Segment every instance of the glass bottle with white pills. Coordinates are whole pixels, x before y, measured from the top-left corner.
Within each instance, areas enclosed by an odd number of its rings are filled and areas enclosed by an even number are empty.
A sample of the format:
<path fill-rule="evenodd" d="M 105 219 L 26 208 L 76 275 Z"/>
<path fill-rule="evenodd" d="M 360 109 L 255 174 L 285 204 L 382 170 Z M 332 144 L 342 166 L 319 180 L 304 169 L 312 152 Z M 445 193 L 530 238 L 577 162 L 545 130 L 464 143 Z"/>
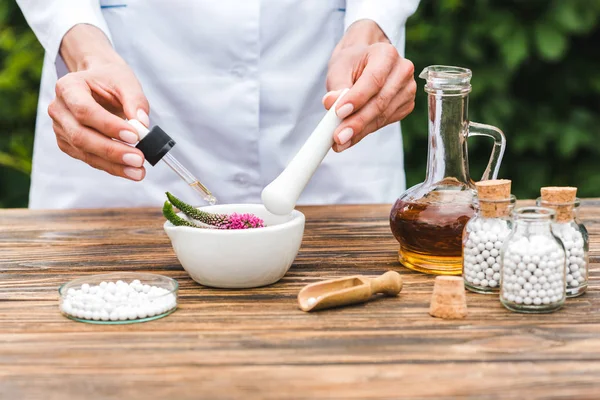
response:
<path fill-rule="evenodd" d="M 587 290 L 588 284 L 589 252 L 589 238 L 587 230 L 584 225 L 580 222 L 579 217 L 580 200 L 576 197 L 576 188 L 572 187 L 546 187 L 541 189 L 542 195 L 537 201 L 538 206 L 550 208 L 554 209 L 556 213 L 556 219 L 552 226 L 553 232 L 562 242 L 566 253 L 566 297 L 576 297 L 582 295 Z"/>
<path fill-rule="evenodd" d="M 510 194 L 511 186 L 511 180 L 489 180 L 476 183 L 477 195 L 474 199 L 475 216 L 466 224 L 463 234 L 463 278 L 467 289 L 473 292 L 486 294 L 498 292 L 500 287 L 501 267 L 501 251 L 506 237 L 510 234 L 512 227 L 512 220 L 511 216 L 516 200 L 515 196 Z"/>
<path fill-rule="evenodd" d="M 562 242 L 553 234 L 552 227 L 556 214 L 553 209 L 541 207 L 524 207 L 516 210 L 514 214 L 514 225 L 511 233 L 507 238 L 501 254 L 502 261 L 500 299 L 503 306 L 512 311 L 526 313 L 543 313 L 552 312 L 562 307 L 566 297 L 566 256 Z"/>

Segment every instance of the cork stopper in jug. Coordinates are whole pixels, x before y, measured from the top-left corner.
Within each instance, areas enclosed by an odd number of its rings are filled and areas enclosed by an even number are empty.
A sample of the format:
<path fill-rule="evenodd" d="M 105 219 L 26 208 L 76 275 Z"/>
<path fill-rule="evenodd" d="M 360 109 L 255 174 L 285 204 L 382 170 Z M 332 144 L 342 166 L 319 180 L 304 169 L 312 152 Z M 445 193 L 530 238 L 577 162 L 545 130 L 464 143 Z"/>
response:
<path fill-rule="evenodd" d="M 511 193 L 511 180 L 501 179 L 499 180 L 488 180 L 477 182 L 475 184 L 479 201 L 479 206 L 483 217 L 490 218 L 496 218 L 504 216 L 508 214 L 511 202 L 510 203 Z"/>
<path fill-rule="evenodd" d="M 541 192 L 542 206 L 552 208 L 556 210 L 556 221 L 562 223 L 570 221 L 573 217 L 573 207 L 576 200 L 577 187 L 542 187 Z"/>

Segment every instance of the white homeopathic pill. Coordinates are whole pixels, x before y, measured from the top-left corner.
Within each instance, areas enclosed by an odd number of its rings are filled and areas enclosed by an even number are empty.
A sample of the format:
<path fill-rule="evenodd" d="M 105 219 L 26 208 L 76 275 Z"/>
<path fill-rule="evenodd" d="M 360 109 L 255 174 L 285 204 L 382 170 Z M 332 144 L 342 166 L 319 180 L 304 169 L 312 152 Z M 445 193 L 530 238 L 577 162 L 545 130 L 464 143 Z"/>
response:
<path fill-rule="evenodd" d="M 577 295 L 583 293 L 588 284 L 587 273 L 587 264 L 585 254 L 585 246 L 582 234 L 578 226 L 570 223 L 555 223 L 553 226 L 553 231 L 561 240 L 566 250 L 567 264 L 567 295 Z"/>
<path fill-rule="evenodd" d="M 61 304 L 61 311 L 68 316 L 89 321 L 118 321 L 137 320 L 164 314 L 173 310 L 177 307 L 177 300 L 175 294 L 164 288 L 143 283 L 137 279 L 128 284 L 122 280 L 115 281 L 103 281 L 97 285 L 82 283 L 79 289 L 70 287 L 63 296 Z"/>
<path fill-rule="evenodd" d="M 564 289 L 566 284 L 564 270 L 566 259 L 559 244 L 553 236 L 536 235 L 536 236 L 516 238 L 508 242 L 505 251 L 505 265 L 502 272 L 504 282 L 513 282 L 513 277 L 517 277 L 517 286 L 506 283 L 501 287 L 501 298 L 506 302 L 535 306 L 550 305 L 564 301 Z M 515 261 L 515 254 L 519 255 L 520 261 L 516 268 L 511 268 L 511 262 Z M 567 275 L 566 282 L 570 281 Z"/>
<path fill-rule="evenodd" d="M 466 239 L 464 243 L 464 254 L 468 254 L 468 258 L 465 257 L 463 263 L 463 276 L 466 282 L 466 286 L 471 290 L 486 292 L 498 289 L 499 284 L 499 280 L 494 278 L 494 274 L 501 270 L 500 261 L 500 251 L 506 238 L 511 232 L 510 226 L 507 220 L 502 218 L 485 218 L 485 222 L 481 223 L 484 218 L 475 217 L 468 222 L 467 226 Z M 520 258 L 514 262 L 521 262 Z"/>

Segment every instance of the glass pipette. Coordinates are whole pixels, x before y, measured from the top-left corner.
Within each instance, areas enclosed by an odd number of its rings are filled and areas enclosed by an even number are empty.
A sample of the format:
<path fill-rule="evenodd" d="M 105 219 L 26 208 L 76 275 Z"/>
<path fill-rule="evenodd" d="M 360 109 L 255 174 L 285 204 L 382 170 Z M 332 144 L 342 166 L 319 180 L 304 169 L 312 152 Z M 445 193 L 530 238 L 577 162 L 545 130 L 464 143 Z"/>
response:
<path fill-rule="evenodd" d="M 158 161 L 162 160 L 167 165 L 183 180 L 192 188 L 198 192 L 206 202 L 212 205 L 216 204 L 216 199 L 207 187 L 196 178 L 169 152 L 175 144 L 175 141 L 165 132 L 160 127 L 155 126 L 149 130 L 137 120 L 128 120 L 127 122 L 135 128 L 141 141 L 135 147 L 141 150 L 148 162 L 154 166 Z"/>
<path fill-rule="evenodd" d="M 200 193 L 205 201 L 212 205 L 216 204 L 216 199 L 208 189 L 197 179 L 174 157 L 170 153 L 166 153 L 162 159 L 165 163 L 185 181 L 192 188 Z"/>

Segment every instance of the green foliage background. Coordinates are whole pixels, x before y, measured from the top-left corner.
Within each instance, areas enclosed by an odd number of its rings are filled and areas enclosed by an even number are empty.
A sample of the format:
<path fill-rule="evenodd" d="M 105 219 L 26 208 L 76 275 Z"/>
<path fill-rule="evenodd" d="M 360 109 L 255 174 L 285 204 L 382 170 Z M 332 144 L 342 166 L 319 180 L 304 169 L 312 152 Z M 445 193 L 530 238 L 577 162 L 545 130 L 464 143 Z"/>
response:
<path fill-rule="evenodd" d="M 540 185 L 571 185 L 579 187 L 579 195 L 583 197 L 600 196 L 600 25 L 600 0 L 422 0 L 418 12 L 408 21 L 406 55 L 415 63 L 417 75 L 427 65 L 440 64 L 469 67 L 473 72 L 473 89 L 470 99 L 470 120 L 498 126 L 506 133 L 508 146 L 501 171 L 502 177 L 513 179 L 513 192 L 520 198 L 532 198 L 538 196 Z M 33 135 L 43 51 L 23 18 L 17 5 L 10 0 L 0 2 L 0 207 L 27 207 Z M 424 180 L 427 146 L 427 103 L 420 79 L 416 110 L 403 123 L 408 186 Z M 487 162 L 491 143 L 482 138 L 469 141 L 472 176 L 477 180 Z"/>
<path fill-rule="evenodd" d="M 442 64 L 467 67 L 473 71 L 469 110 L 470 120 L 496 126 L 503 130 L 507 138 L 507 149 L 500 173 L 501 177 L 513 179 L 513 193 L 519 198 L 536 198 L 541 186 L 556 185 L 578 186 L 580 197 L 600 196 L 600 0 L 423 0 L 417 13 L 408 21 L 406 56 L 414 62 L 417 74 L 427 65 Z M 423 180 L 426 162 L 427 128 L 426 94 L 422 91 L 423 81 L 418 78 L 419 88 L 416 109 L 403 123 L 408 181 L 410 186 Z M 469 146 L 472 178 L 479 179 L 489 156 L 492 144 L 484 139 L 470 139 Z"/>
<path fill-rule="evenodd" d="M 0 1 L 0 207 L 26 207 L 29 187 L 29 174 L 31 170 L 31 158 L 39 84 L 43 57 L 43 50 L 23 18 L 15 1 Z"/>

